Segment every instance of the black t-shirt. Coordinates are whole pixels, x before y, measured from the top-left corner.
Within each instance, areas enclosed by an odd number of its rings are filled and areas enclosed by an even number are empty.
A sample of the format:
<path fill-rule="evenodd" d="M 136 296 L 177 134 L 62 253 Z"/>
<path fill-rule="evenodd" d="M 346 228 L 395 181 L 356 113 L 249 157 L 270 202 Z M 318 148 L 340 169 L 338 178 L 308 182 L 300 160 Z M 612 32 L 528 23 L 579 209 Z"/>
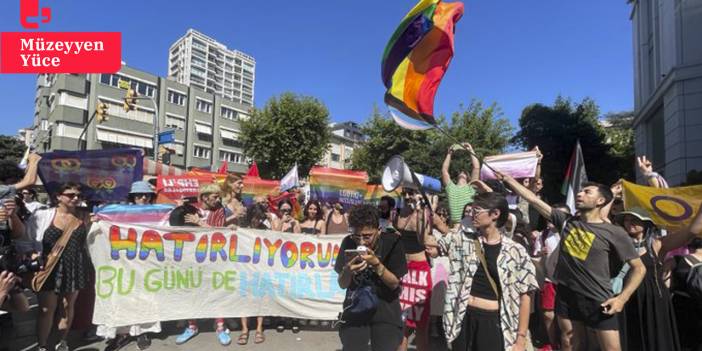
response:
<path fill-rule="evenodd" d="M 552 210 L 551 222 L 558 228 L 562 228 L 558 262 L 555 271 L 555 279 L 558 284 L 562 284 L 570 289 L 594 300 L 602 302 L 612 297 L 613 293 L 610 279 L 618 273 L 623 263 L 639 256 L 631 240 L 623 228 L 607 223 L 586 223 L 561 211 Z"/>
<path fill-rule="evenodd" d="M 345 293 L 347 297 L 344 302 L 344 308 L 346 308 L 349 302 L 349 297 L 353 290 L 357 288 L 357 279 L 367 279 L 374 286 L 379 299 L 379 303 L 375 314 L 369 324 L 376 323 L 387 323 L 396 325 L 401 327 L 403 325 L 399 297 L 401 290 L 400 286 L 394 290 L 385 285 L 374 271 L 369 268 L 353 278 L 351 284 Z M 379 257 L 383 265 L 400 280 L 407 272 L 407 265 L 403 248 L 398 236 L 394 234 L 381 233 L 373 250 L 375 255 Z M 343 239 L 336 261 L 334 269 L 340 275 L 346 263 L 346 258 L 344 251 L 348 249 L 356 249 L 358 245 L 349 235 Z"/>
<path fill-rule="evenodd" d="M 471 288 L 470 295 L 490 300 L 499 300 L 489 280 L 481 263 L 474 274 Z M 490 275 L 495 282 L 497 290 L 501 293 L 501 289 L 497 267 L 497 260 L 501 247 L 501 243 L 491 245 L 483 244 L 483 248 L 487 266 Z"/>

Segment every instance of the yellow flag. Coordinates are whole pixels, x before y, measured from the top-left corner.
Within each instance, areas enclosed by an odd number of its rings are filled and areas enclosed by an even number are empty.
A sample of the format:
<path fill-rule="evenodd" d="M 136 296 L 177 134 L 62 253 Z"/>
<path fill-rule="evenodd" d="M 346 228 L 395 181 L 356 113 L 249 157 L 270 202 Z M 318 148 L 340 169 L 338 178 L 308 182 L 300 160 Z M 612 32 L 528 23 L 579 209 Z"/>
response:
<path fill-rule="evenodd" d="M 667 189 L 644 186 L 624 181 L 623 185 L 624 195 L 624 204 L 626 209 L 637 207 L 642 208 L 648 212 L 655 224 L 662 228 L 671 229 L 680 229 L 687 226 L 695 217 L 702 203 L 702 186 L 694 186 L 670 188 Z"/>

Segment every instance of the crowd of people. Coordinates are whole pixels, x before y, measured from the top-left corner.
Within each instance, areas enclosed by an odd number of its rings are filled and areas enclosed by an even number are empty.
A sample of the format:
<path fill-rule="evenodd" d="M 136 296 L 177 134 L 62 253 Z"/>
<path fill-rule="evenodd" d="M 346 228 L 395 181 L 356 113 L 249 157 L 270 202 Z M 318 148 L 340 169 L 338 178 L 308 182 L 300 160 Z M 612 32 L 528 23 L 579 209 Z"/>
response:
<path fill-rule="evenodd" d="M 496 171 L 497 180 L 480 181 L 480 161 L 469 144 L 451 146 L 441 169 L 445 194 L 428 194 L 405 186 L 401 202 L 386 196 L 376 205 L 356 205 L 346 212 L 343 206 L 305 198 L 299 190 L 257 198 L 248 208 L 242 200 L 243 180 L 232 173 L 221 183 L 202 184 L 197 197 L 181 199 L 168 217 L 170 226 L 251 228 L 306 235 L 344 234 L 334 266 L 340 288 L 347 290 L 343 308 L 336 323 L 344 350 L 407 350 L 412 336 L 417 350 L 432 350 L 432 330 L 443 330 L 442 339 L 454 350 L 673 350 L 702 350 L 702 254 L 702 215 L 699 211 L 689 226 L 674 233 L 658 226 L 643 208 L 623 208 L 621 182 L 610 186 L 588 181 L 577 193 L 574 210 L 564 204 L 550 203 L 541 195 L 540 150 L 535 178 L 516 179 Z M 3 265 L 0 275 L 0 302 L 3 310 L 21 313 L 29 310 L 23 287 L 31 286 L 38 296 L 37 349 L 45 351 L 55 326 L 59 337 L 54 350 L 69 350 L 67 337 L 81 304 L 90 304 L 95 275 L 86 244 L 89 226 L 98 219 L 88 211 L 78 183 L 63 183 L 46 206 L 38 201 L 35 185 L 39 155 L 31 155 L 25 172 L 9 161 L 0 161 L 0 226 L 2 257 L 7 257 L 16 245 L 31 253 L 21 259 L 26 271 L 37 265 L 39 271 L 29 283 Z M 105 350 L 117 351 L 134 342 L 140 351 L 150 347 L 150 335 L 161 333 L 161 320 L 144 324 L 118 327 L 96 326 L 96 334 L 108 340 Z M 265 315 L 241 318 L 236 344 L 247 345 L 254 324 L 253 344 L 265 343 Z M 152 204 L 157 197 L 152 182 L 136 181 L 123 203 L 136 206 Z M 453 154 L 464 148 L 471 154 L 472 171 L 459 173 L 454 182 L 449 171 Z M 645 157 L 639 157 L 637 166 L 651 187 L 668 186 Z M 179 346 L 199 335 L 198 320 L 180 321 L 184 331 L 175 339 Z M 214 320 L 217 342 L 225 346 L 232 343 L 228 322 L 223 317 Z M 276 331 L 299 333 L 301 324 L 313 322 L 289 318 L 276 318 Z M 436 279 L 431 268 L 442 259 L 447 262 L 448 278 Z M 431 300 L 438 298 L 444 303 L 439 319 L 431 318 Z"/>

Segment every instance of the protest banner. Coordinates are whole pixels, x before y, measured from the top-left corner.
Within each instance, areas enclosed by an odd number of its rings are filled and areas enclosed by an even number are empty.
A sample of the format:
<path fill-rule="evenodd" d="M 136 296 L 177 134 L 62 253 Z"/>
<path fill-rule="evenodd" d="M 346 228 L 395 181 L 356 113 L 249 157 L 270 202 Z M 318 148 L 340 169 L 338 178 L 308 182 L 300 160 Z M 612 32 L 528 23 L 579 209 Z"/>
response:
<path fill-rule="evenodd" d="M 663 228 L 674 230 L 683 228 L 689 225 L 691 221 L 695 218 L 702 204 L 702 185 L 670 188 L 657 188 L 639 185 L 624 180 L 623 185 L 624 204 L 626 209 L 630 209 L 636 207 L 642 208 L 647 211 L 656 225 Z"/>
<path fill-rule="evenodd" d="M 110 149 L 108 150 L 68 151 L 57 151 L 43 154 L 39 164 L 38 174 L 47 192 L 51 197 L 55 196 L 60 186 L 68 182 L 80 184 L 82 197 L 87 201 L 103 202 L 120 201 L 126 199 L 132 183 L 143 178 L 143 160 L 142 149 Z"/>
<path fill-rule="evenodd" d="M 246 229 L 166 227 L 147 226 L 100 221 L 94 224 L 88 238 L 90 255 L 96 271 L 96 297 L 93 323 L 114 327 L 160 321 L 205 318 L 232 318 L 250 316 L 275 316 L 324 320 L 336 320 L 346 293 L 338 287 L 336 272 L 333 268 L 343 235 L 314 236 Z"/>
<path fill-rule="evenodd" d="M 213 183 L 212 177 L 191 175 L 183 175 L 179 176 L 157 176 L 156 191 L 158 198 L 157 203 L 169 203 L 187 197 L 197 197 L 199 192 L 199 187 L 203 184 Z"/>
<path fill-rule="evenodd" d="M 510 176 L 516 179 L 523 178 L 530 178 L 535 176 L 538 159 L 536 151 L 530 151 L 528 152 L 524 152 L 505 154 L 485 157 L 480 173 L 480 177 L 482 180 L 491 179 L 496 179 L 495 175 L 492 170 L 486 167 L 485 163 L 497 171 Z"/>
<path fill-rule="evenodd" d="M 367 188 L 368 174 L 364 171 L 341 170 L 332 168 L 314 167 L 309 171 L 310 198 L 320 202 L 339 203 L 348 211 L 354 205 L 363 204 Z"/>

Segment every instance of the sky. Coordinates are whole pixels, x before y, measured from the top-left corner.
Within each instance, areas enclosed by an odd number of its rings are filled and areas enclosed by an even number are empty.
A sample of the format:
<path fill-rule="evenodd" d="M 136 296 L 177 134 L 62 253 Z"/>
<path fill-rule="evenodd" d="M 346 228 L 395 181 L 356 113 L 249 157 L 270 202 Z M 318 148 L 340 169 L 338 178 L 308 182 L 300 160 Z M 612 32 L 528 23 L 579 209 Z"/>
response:
<path fill-rule="evenodd" d="M 129 66 L 162 76 L 167 75 L 168 47 L 191 27 L 234 49 L 242 51 L 256 58 L 255 107 L 262 107 L 269 98 L 288 91 L 317 98 L 327 106 L 332 121 L 365 121 L 376 105 L 386 112 L 383 102 L 384 88 L 380 76 L 381 55 L 390 36 L 415 2 L 407 0 L 299 1 L 270 0 L 266 1 L 216 0 L 185 1 L 163 0 L 39 0 L 42 5 L 52 7 L 53 21 L 42 27 L 42 31 L 122 31 L 122 57 Z M 435 102 L 435 115 L 449 114 L 475 99 L 487 104 L 498 103 L 507 119 L 515 126 L 523 108 L 534 103 L 552 104 L 558 94 L 579 101 L 586 97 L 594 98 L 602 113 L 633 109 L 633 72 L 632 25 L 629 19 L 630 9 L 625 0 L 599 0 L 577 1 L 549 0 L 482 0 L 465 2 L 465 14 L 456 27 L 455 56 L 438 91 Z M 0 134 L 15 135 L 18 129 L 32 125 L 36 76 L 0 74 Z M 22 31 L 19 20 L 19 0 L 5 0 L 0 3 L 0 31 Z"/>

